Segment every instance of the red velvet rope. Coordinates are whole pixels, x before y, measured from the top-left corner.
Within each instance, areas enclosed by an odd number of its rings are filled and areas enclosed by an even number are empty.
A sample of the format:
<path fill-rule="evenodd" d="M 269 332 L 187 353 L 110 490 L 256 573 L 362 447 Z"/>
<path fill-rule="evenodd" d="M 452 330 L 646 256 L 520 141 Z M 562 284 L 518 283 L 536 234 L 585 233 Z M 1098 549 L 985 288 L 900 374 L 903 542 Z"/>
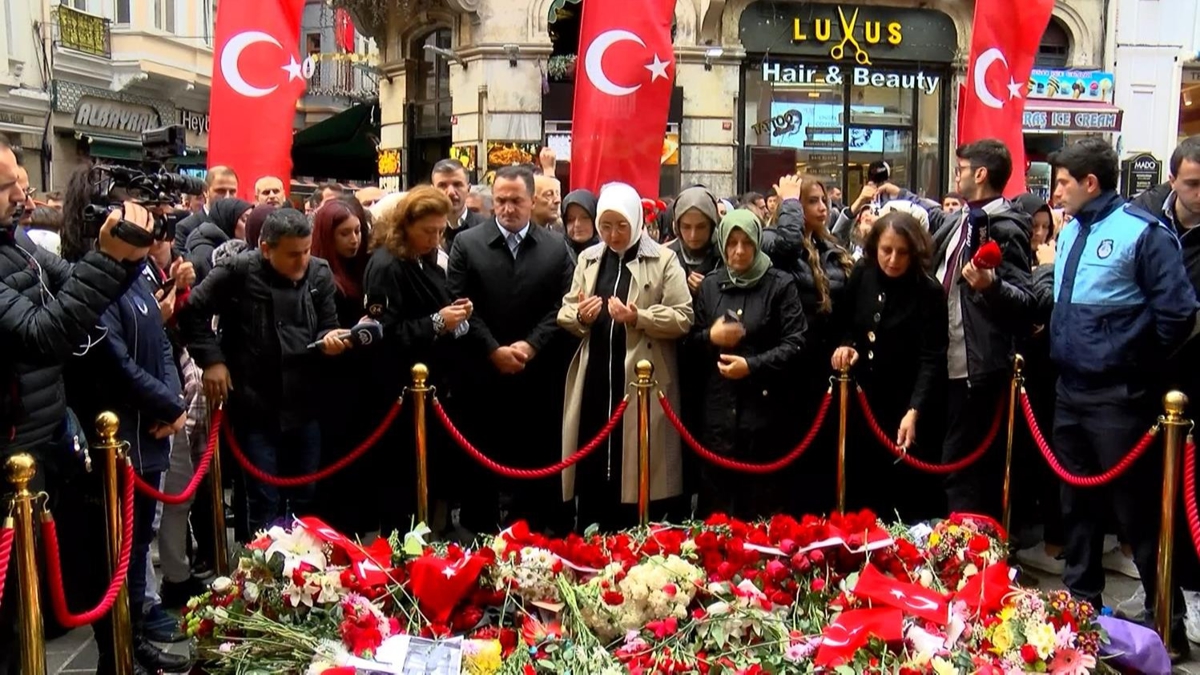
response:
<path fill-rule="evenodd" d="M 948 474 L 960 471 L 972 465 L 984 456 L 997 437 L 1003 420 L 1005 407 L 1002 399 L 998 405 L 992 424 L 985 438 L 975 450 L 966 456 L 956 461 L 944 464 L 930 463 L 912 456 L 892 440 L 878 422 L 870 406 L 865 391 L 858 386 L 857 395 L 863 415 L 870 429 L 884 448 L 905 464 L 922 471 L 934 474 Z"/>
<path fill-rule="evenodd" d="M 1186 516 L 1193 545 L 1200 556 L 1200 509 L 1197 505 L 1196 492 L 1196 445 L 1190 438 L 1185 445 L 1184 458 L 1184 495 Z"/>
<path fill-rule="evenodd" d="M 208 471 L 217 447 L 220 427 L 223 421 L 223 409 L 217 407 L 212 418 L 207 447 L 198 465 L 190 482 L 181 493 L 175 495 L 167 494 L 143 480 L 136 472 L 133 474 L 135 487 L 140 493 L 164 504 L 173 505 L 185 504 L 191 500 Z"/>
<path fill-rule="evenodd" d="M 122 503 L 122 544 L 117 566 L 110 584 L 99 604 L 93 609 L 80 614 L 71 614 L 67 603 L 63 583 L 59 544 L 55 522 L 51 518 L 42 522 L 43 539 L 46 547 L 46 561 L 49 577 L 49 593 L 53 610 L 58 621 L 64 627 L 73 629 L 94 623 L 110 611 L 120 591 L 126 583 L 131 554 L 133 533 L 134 487 L 133 477 L 134 471 L 130 465 L 124 464 L 123 471 L 124 481 Z"/>
<path fill-rule="evenodd" d="M 447 432 L 456 443 L 473 458 L 485 467 L 498 474 L 509 478 L 530 480 L 550 477 L 581 461 L 596 450 L 613 432 L 621 420 L 629 404 L 628 394 L 623 399 L 605 425 L 593 440 L 567 458 L 553 465 L 538 469 L 529 469 L 509 467 L 490 459 L 474 446 L 465 437 L 455 426 L 438 399 L 434 396 L 433 409 Z"/>
<path fill-rule="evenodd" d="M 13 528 L 0 528 L 0 603 L 3 599 L 6 577 L 11 557 L 15 532 Z"/>
<path fill-rule="evenodd" d="M 379 442 L 390 427 L 401 410 L 403 398 L 396 401 L 385 416 L 381 423 L 371 435 L 350 453 L 327 467 L 313 474 L 291 477 L 279 477 L 273 476 L 256 467 L 245 455 L 238 443 L 230 425 L 224 425 L 224 433 L 232 454 L 245 471 L 259 481 L 277 487 L 296 487 L 310 484 L 323 480 L 345 468 L 358 459 Z"/>
<path fill-rule="evenodd" d="M 1057 459 L 1045 438 L 1035 418 L 1031 403 L 1026 391 L 1021 389 L 1020 398 L 1026 420 L 1035 443 L 1055 474 L 1062 480 L 1071 486 L 1085 488 L 1102 486 L 1114 480 L 1131 467 L 1149 448 L 1157 436 L 1159 429 L 1157 424 L 1150 428 L 1133 449 L 1115 465 L 1103 473 L 1093 476 L 1076 476 L 1067 471 Z"/>
<path fill-rule="evenodd" d="M 715 453 L 703 446 L 686 428 L 672 407 L 665 394 L 659 391 L 659 400 L 666 417 L 675 428 L 686 445 L 706 460 L 725 469 L 749 474 L 765 474 L 777 472 L 795 461 L 809 448 L 823 424 L 832 400 L 832 390 L 828 390 L 824 397 L 817 412 L 813 425 L 800 443 L 786 455 L 777 460 L 767 463 L 753 463 L 734 460 Z"/>

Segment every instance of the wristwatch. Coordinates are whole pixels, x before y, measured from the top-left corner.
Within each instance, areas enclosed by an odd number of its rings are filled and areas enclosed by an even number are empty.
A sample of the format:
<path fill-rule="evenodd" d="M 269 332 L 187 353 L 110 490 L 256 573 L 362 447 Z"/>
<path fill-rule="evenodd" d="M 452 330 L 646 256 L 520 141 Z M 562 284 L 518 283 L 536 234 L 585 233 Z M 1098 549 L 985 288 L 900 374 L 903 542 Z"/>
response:
<path fill-rule="evenodd" d="M 446 332 L 446 324 L 444 319 L 439 312 L 435 312 L 430 317 L 437 334 L 442 334 Z"/>

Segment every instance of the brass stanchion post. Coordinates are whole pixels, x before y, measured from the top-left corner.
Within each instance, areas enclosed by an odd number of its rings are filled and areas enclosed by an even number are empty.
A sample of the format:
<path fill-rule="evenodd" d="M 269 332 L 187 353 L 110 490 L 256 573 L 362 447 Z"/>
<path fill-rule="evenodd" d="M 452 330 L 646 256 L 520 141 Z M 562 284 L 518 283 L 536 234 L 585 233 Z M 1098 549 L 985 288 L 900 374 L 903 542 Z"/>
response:
<path fill-rule="evenodd" d="M 230 572 L 230 557 L 228 547 L 228 534 L 225 516 L 224 490 L 221 464 L 220 431 L 217 431 L 217 440 L 210 466 L 208 478 L 212 504 L 212 515 L 214 540 L 215 572 L 220 576 L 227 576 Z M 210 425 L 213 417 L 210 411 Z"/>
<path fill-rule="evenodd" d="M 426 398 L 430 389 L 427 385 L 428 369 L 424 364 L 418 363 L 411 368 L 412 384 L 410 390 L 413 394 L 416 451 L 417 495 L 417 522 L 422 523 L 429 523 L 428 496 Z"/>
<path fill-rule="evenodd" d="M 106 525 L 108 537 L 110 573 L 114 573 L 118 565 L 123 535 L 121 499 L 118 477 L 119 468 L 126 460 L 124 443 L 115 438 L 120 424 L 118 418 L 113 412 L 104 412 L 97 416 L 95 426 L 101 441 L 95 447 L 104 453 L 105 478 L 104 488 L 106 509 Z M 110 613 L 114 643 L 115 674 L 120 675 L 133 675 L 133 663 L 132 632 L 127 582 L 121 586 Z"/>
<path fill-rule="evenodd" d="M 1157 580 L 1155 604 L 1155 628 L 1163 642 L 1169 649 L 1172 612 L 1172 581 L 1174 546 L 1174 523 L 1180 476 L 1180 462 L 1183 445 L 1191 423 L 1183 415 L 1189 399 L 1181 391 L 1170 391 L 1163 398 L 1165 414 L 1161 421 L 1165 429 L 1162 500 L 1157 565 Z"/>
<path fill-rule="evenodd" d="M 40 602 L 34 533 L 34 503 L 37 497 L 28 488 L 36 472 L 36 462 L 30 454 L 21 453 L 11 457 L 4 463 L 8 479 L 15 489 L 12 499 L 12 514 L 5 519 L 5 527 L 15 528 L 15 552 L 19 590 L 18 605 L 20 649 L 20 672 L 26 675 L 46 675 L 46 666 L 43 623 Z"/>
<path fill-rule="evenodd" d="M 839 412 L 838 445 L 836 476 L 836 505 L 839 513 L 844 513 L 846 506 L 846 456 L 847 422 L 850 394 L 849 388 L 850 380 L 848 366 L 839 370 L 837 378 L 839 389 Z"/>
<path fill-rule="evenodd" d="M 1005 533 L 1010 531 L 1011 509 L 1011 486 L 1015 421 L 1015 416 L 1018 394 L 1023 384 L 1024 358 L 1018 354 L 1014 358 L 1013 372 L 1011 378 L 1007 425 L 1006 457 L 1002 496 L 1002 527 Z"/>
<path fill-rule="evenodd" d="M 638 410 L 637 424 L 638 438 L 638 502 L 639 524 L 644 527 L 649 524 L 650 484 L 650 407 L 653 370 L 653 364 L 648 360 L 639 360 L 635 366 Z"/>

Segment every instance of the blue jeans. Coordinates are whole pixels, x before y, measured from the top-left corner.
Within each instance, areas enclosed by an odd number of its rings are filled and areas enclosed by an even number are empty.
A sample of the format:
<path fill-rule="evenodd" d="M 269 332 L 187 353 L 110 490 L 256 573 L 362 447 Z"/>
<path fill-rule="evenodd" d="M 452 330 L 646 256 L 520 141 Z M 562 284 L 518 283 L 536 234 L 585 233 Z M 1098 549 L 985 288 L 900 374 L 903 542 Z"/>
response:
<path fill-rule="evenodd" d="M 134 515 L 132 548 L 127 580 L 131 616 L 139 623 L 144 610 L 144 603 L 147 592 L 147 572 L 150 559 L 150 547 L 155 535 L 155 523 L 159 502 L 139 492 L 135 492 L 134 501 Z M 140 477 L 151 486 L 161 487 L 162 472 L 139 472 Z"/>
<path fill-rule="evenodd" d="M 321 440 L 319 423 L 315 420 L 299 427 L 282 432 L 275 430 L 261 430 L 245 427 L 235 428 L 237 439 L 244 454 L 258 468 L 269 475 L 283 477 L 311 474 L 319 469 Z M 245 518 L 249 537 L 266 528 L 276 519 L 289 514 L 308 515 L 315 493 L 315 484 L 280 489 L 245 475 L 241 498 L 236 499 L 240 518 Z"/>

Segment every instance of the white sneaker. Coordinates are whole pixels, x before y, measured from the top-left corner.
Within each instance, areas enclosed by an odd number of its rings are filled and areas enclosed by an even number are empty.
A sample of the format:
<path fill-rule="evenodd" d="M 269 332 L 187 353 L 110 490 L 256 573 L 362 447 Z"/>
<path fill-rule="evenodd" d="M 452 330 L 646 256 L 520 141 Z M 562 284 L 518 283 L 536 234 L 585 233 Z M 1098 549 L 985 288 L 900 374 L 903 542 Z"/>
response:
<path fill-rule="evenodd" d="M 1115 614 L 1120 618 L 1133 622 L 1138 622 L 1143 619 L 1146 609 L 1146 596 L 1143 588 L 1139 585 L 1131 597 L 1117 604 L 1113 609 Z"/>
<path fill-rule="evenodd" d="M 1120 549 L 1120 543 L 1118 537 L 1110 534 L 1105 536 L 1102 552 L 1106 554 Z"/>
<path fill-rule="evenodd" d="M 1184 622 L 1187 637 L 1190 642 L 1200 643 L 1200 592 L 1190 591 L 1185 590 L 1183 593 L 1186 611 Z"/>
<path fill-rule="evenodd" d="M 1017 560 L 1026 566 L 1039 571 L 1058 576 L 1062 574 L 1065 566 L 1064 561 L 1049 555 L 1042 544 L 1038 544 L 1031 547 L 1020 550 L 1016 553 Z"/>
<path fill-rule="evenodd" d="M 1102 566 L 1105 570 L 1123 575 L 1132 579 L 1140 580 L 1140 574 L 1132 558 L 1125 555 L 1119 548 L 1104 554 L 1102 560 Z"/>

